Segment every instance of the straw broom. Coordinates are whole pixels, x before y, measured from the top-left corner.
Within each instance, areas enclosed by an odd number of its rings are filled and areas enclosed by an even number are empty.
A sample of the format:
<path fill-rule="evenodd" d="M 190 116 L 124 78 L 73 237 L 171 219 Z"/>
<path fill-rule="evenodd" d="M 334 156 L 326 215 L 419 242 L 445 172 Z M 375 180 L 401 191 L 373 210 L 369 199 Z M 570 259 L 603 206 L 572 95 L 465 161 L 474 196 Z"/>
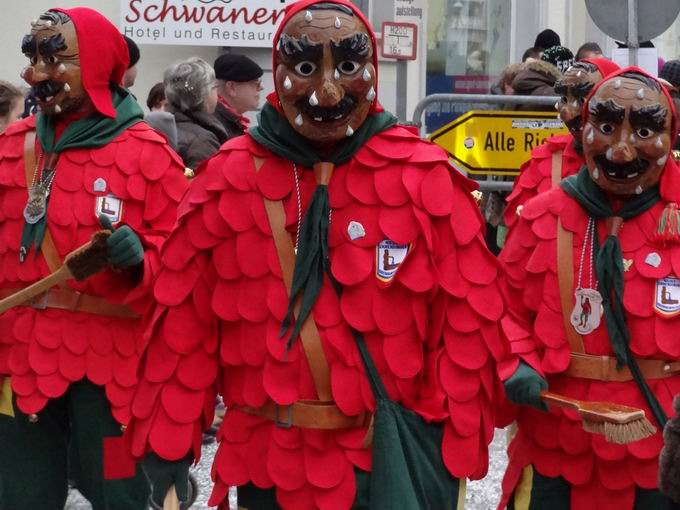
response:
<path fill-rule="evenodd" d="M 81 281 L 107 268 L 107 247 L 106 242 L 111 233 L 107 229 L 93 234 L 91 241 L 81 246 L 67 255 L 62 266 L 52 274 L 5 298 L 0 301 L 0 314 L 13 307 L 24 304 L 37 296 L 47 291 L 52 287 L 72 278 L 77 281 Z"/>
<path fill-rule="evenodd" d="M 644 410 L 611 402 L 583 401 L 545 391 L 540 393 L 543 401 L 549 404 L 572 409 L 577 411 L 581 419 L 584 430 L 590 433 L 603 434 L 608 442 L 619 444 L 626 444 L 647 438 L 655 433 L 656 429 L 645 416 Z"/>

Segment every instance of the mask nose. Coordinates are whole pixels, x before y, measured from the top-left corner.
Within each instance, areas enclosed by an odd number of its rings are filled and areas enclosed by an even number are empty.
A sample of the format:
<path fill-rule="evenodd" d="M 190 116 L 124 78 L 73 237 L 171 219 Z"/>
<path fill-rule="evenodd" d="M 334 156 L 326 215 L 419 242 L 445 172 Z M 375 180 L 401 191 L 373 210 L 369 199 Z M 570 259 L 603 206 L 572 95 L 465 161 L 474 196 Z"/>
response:
<path fill-rule="evenodd" d="M 319 106 L 328 108 L 336 106 L 344 97 L 344 91 L 335 81 L 331 72 L 330 76 L 324 76 L 324 80 L 317 93 L 318 95 Z"/>
<path fill-rule="evenodd" d="M 627 163 L 633 161 L 636 157 L 636 151 L 628 139 L 629 135 L 625 130 L 622 133 L 621 139 L 610 149 L 611 153 L 609 159 L 615 163 Z"/>
<path fill-rule="evenodd" d="M 28 84 L 32 86 L 39 82 L 47 80 L 49 78 L 47 74 L 44 69 L 44 66 L 40 67 L 37 65 L 33 66 L 28 66 L 22 71 L 21 76 Z"/>

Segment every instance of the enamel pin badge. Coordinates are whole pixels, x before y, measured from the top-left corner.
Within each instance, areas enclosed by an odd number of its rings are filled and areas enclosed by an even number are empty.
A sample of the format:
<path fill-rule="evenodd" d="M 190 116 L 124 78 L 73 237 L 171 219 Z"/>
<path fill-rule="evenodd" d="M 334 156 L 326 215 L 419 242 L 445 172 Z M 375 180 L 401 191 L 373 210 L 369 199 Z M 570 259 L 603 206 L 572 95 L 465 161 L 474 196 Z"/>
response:
<path fill-rule="evenodd" d="M 115 224 L 121 221 L 123 209 L 123 204 L 122 200 L 110 194 L 105 196 L 100 196 L 96 198 L 95 215 L 98 217 L 104 215 L 110 218 L 111 222 Z"/>
<path fill-rule="evenodd" d="M 582 335 L 586 335 L 592 332 L 600 325 L 602 309 L 602 298 L 600 294 L 597 290 L 589 288 L 578 288 L 575 292 L 575 305 L 570 318 L 572 325 L 577 332 Z"/>

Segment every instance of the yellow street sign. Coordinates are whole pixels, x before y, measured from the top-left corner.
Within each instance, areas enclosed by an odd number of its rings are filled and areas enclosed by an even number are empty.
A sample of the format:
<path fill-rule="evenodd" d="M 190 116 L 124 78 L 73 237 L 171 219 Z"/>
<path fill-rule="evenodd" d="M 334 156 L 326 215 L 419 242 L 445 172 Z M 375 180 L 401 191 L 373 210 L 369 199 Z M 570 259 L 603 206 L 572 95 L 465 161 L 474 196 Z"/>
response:
<path fill-rule="evenodd" d="M 517 175 L 521 165 L 530 158 L 531 150 L 551 136 L 568 133 L 567 129 L 555 113 L 508 111 L 479 110 L 468 112 L 432 134 L 429 139 L 445 149 L 453 160 L 473 174 L 490 175 Z"/>

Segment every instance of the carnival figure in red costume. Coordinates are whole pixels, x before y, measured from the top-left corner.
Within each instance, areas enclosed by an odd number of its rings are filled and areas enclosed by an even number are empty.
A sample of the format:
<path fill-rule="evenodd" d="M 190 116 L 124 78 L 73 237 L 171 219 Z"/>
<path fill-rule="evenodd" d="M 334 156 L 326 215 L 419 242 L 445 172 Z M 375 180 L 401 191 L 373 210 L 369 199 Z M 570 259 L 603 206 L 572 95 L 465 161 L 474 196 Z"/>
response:
<path fill-rule="evenodd" d="M 136 384 L 138 360 L 143 348 L 139 316 L 151 302 L 150 285 L 160 261 L 159 248 L 175 221 L 177 205 L 187 186 L 181 163 L 162 138 L 142 122 L 143 113 L 132 96 L 118 85 L 127 66 L 128 52 L 124 41 L 113 24 L 91 8 L 51 9 L 32 22 L 31 31 L 22 41 L 22 51 L 31 61 L 22 74 L 38 101 L 40 113 L 13 125 L 0 138 L 0 297 L 8 296 L 59 269 L 65 255 L 86 242 L 103 226 L 113 231 L 106 246 L 109 268 L 81 283 L 72 280 L 0 315 L 0 377 L 3 383 L 0 423 L 0 506 L 4 509 L 63 509 L 67 494 L 67 477 L 69 473 L 94 508 L 147 508 L 148 484 L 125 449 L 120 427 L 128 422 L 130 401 Z"/>
<path fill-rule="evenodd" d="M 564 73 L 564 77 L 556 82 L 554 86 L 555 93 L 561 97 L 555 106 L 560 118 L 569 130 L 569 134 L 553 136 L 532 150 L 531 157 L 520 169 L 520 174 L 515 180 L 512 193 L 507 197 L 507 205 L 504 211 L 504 221 L 508 228 L 513 228 L 525 202 L 537 194 L 555 187 L 562 179 L 578 172 L 584 163 L 582 139 L 582 121 L 581 112 L 584 101 L 595 85 L 606 76 L 620 69 L 617 64 L 605 58 L 591 58 L 577 62 Z"/>
<path fill-rule="evenodd" d="M 200 456 L 201 433 L 211 422 L 216 391 L 222 394 L 228 410 L 218 436 L 220 443 L 211 471 L 215 485 L 209 504 L 227 508 L 228 487 L 238 485 L 239 505 L 246 508 L 332 509 L 367 508 L 367 477 L 372 465 L 368 427 L 375 402 L 351 328 L 362 334 L 390 396 L 443 427 L 442 457 L 453 478 L 482 478 L 487 470 L 487 446 L 494 432 L 492 404 L 500 395 L 494 373 L 495 360 L 503 354 L 496 327 L 504 308 L 495 281 L 498 266 L 483 244 L 481 219 L 471 195 L 473 184 L 452 169 L 443 151 L 402 126 L 377 103 L 377 50 L 375 37 L 362 13 L 348 0 L 306 0 L 290 5 L 276 35 L 273 63 L 275 88 L 261 114 L 258 127 L 245 136 L 230 140 L 199 174 L 180 207 L 180 219 L 164 250 L 161 272 L 153 291 L 159 304 L 153 316 L 152 333 L 132 407 L 131 435 L 133 454 L 143 456 L 154 486 L 153 497 L 159 504 L 172 482 L 183 500 L 187 467 Z"/>
<path fill-rule="evenodd" d="M 677 508 L 657 490 L 658 457 L 662 444 L 661 430 L 672 407 L 672 397 L 680 391 L 680 343 L 676 340 L 680 324 L 680 233 L 678 229 L 680 192 L 680 169 L 669 154 L 677 132 L 676 115 L 668 91 L 638 68 L 625 68 L 604 79 L 592 92 L 583 108 L 585 165 L 578 173 L 562 181 L 561 185 L 528 201 L 502 255 L 504 270 L 501 282 L 508 309 L 501 323 L 505 337 L 509 340 L 512 356 L 500 366 L 508 398 L 520 404 L 517 435 L 509 447 L 510 463 L 504 479 L 502 508 L 609 510 Z M 651 437 L 626 444 L 608 443 L 602 435 L 584 431 L 577 413 L 545 406 L 539 392 L 546 390 L 582 400 L 612 402 L 642 409 L 658 430 Z M 591 314 L 581 322 L 579 303 L 583 297 L 589 298 Z"/>

